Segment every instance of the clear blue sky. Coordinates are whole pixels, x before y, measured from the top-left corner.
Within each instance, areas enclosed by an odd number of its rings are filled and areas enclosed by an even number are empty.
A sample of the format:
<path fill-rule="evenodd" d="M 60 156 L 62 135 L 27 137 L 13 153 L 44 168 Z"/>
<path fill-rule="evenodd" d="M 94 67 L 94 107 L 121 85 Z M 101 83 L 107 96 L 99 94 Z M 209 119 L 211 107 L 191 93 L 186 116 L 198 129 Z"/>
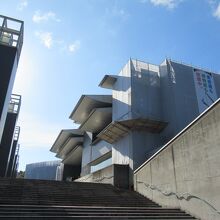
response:
<path fill-rule="evenodd" d="M 219 73 L 220 69 L 219 55 L 220 51 L 220 0 L 83 0 L 0 0 L 0 14 L 23 20 L 25 24 L 24 44 L 14 87 L 14 93 L 22 94 L 22 105 L 19 120 L 21 128 L 20 142 L 21 146 L 20 157 L 20 170 L 24 170 L 27 163 L 57 159 L 49 151 L 61 129 L 74 127 L 72 121 L 68 118 L 75 105 L 82 94 L 99 94 L 106 93 L 110 91 L 99 88 L 98 85 L 104 74 L 117 74 L 130 57 L 151 62 L 159 65 L 166 57 L 214 70 Z"/>

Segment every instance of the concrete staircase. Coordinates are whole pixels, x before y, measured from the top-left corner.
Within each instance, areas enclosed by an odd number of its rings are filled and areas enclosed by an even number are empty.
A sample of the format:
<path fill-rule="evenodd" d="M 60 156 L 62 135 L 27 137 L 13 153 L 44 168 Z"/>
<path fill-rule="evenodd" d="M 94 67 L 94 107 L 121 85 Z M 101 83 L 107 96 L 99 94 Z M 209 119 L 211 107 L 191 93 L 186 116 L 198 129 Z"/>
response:
<path fill-rule="evenodd" d="M 39 180 L 32 180 L 14 179 L 0 178 L 0 219 L 81 219 L 196 219 L 178 209 L 173 209 L 163 208 L 152 201 L 133 191 L 118 189 L 108 184 L 83 183 L 75 182 L 63 182 Z"/>

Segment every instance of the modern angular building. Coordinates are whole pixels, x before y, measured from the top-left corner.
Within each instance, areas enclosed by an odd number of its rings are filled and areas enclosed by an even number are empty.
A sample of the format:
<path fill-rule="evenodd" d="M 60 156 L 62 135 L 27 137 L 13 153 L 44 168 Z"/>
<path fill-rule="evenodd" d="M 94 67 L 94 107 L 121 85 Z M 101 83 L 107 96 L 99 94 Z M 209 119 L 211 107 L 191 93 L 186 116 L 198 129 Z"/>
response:
<path fill-rule="evenodd" d="M 15 19 L 0 15 L 0 72 L 1 70 L 0 79 L 0 176 L 10 176 L 13 172 L 13 165 L 15 168 L 16 161 L 14 158 L 16 150 L 17 144 L 15 143 L 19 140 L 13 140 L 15 133 L 15 129 L 18 116 L 20 108 L 21 100 L 21 96 L 12 94 L 12 90 L 15 78 L 16 72 L 23 43 L 23 21 Z M 17 138 L 20 136 L 18 134 Z M 9 164 L 10 159 L 11 163 Z"/>
<path fill-rule="evenodd" d="M 59 171 L 58 170 L 60 165 L 60 161 L 45 161 L 43 162 L 34 163 L 28 164 L 26 166 L 25 175 L 25 179 L 33 179 L 50 180 L 55 180 L 57 179 L 57 175 Z"/>
<path fill-rule="evenodd" d="M 63 130 L 58 137 L 51 149 L 64 163 L 64 171 L 66 166 L 71 164 L 72 168 L 69 171 L 67 176 L 74 176 L 74 170 L 78 166 L 77 177 L 80 173 L 81 178 L 78 181 L 109 182 L 118 185 L 116 180 L 119 173 L 131 187 L 133 180 L 133 171 L 162 147 L 166 143 L 215 101 L 220 95 L 220 75 L 206 70 L 177 62 L 167 59 L 159 65 L 155 65 L 137 60 L 130 59 L 118 75 L 105 75 L 100 84 L 100 87 L 112 90 L 112 95 L 82 95 L 69 117 L 76 123 L 81 125 L 77 129 L 71 130 Z"/>

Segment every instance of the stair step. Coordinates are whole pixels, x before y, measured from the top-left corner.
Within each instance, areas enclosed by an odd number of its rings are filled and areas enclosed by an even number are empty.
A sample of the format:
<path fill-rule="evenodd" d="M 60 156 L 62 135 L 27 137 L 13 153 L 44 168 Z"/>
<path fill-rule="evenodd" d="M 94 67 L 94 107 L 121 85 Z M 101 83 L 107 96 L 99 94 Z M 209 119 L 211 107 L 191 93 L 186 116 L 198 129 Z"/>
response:
<path fill-rule="evenodd" d="M 163 208 L 151 200 L 133 191 L 115 188 L 111 185 L 107 184 L 68 182 L 49 181 L 41 180 L 34 180 L 14 179 L 0 178 L 0 219 L 71 219 L 142 219 L 196 219 L 178 209 Z"/>

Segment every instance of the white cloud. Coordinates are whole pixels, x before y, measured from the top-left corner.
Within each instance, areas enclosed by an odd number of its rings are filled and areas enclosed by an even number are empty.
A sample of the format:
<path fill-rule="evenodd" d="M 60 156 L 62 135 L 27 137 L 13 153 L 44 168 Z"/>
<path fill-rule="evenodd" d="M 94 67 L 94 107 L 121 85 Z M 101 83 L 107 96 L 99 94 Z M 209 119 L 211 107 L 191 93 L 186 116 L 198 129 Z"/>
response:
<path fill-rule="evenodd" d="M 43 45 L 49 49 L 51 48 L 54 42 L 53 40 L 52 33 L 50 32 L 35 32 L 35 34 L 40 40 Z"/>
<path fill-rule="evenodd" d="M 162 6 L 168 8 L 168 9 L 172 9 L 176 7 L 179 3 L 183 1 L 184 0 L 141 0 L 142 3 L 150 2 L 151 3 L 155 6 Z"/>
<path fill-rule="evenodd" d="M 213 16 L 217 18 L 218 19 L 220 19 L 220 3 L 219 3 L 213 14 Z"/>
<path fill-rule="evenodd" d="M 26 0 L 20 0 L 20 1 L 17 8 L 20 12 L 21 11 L 28 6 L 28 1 Z"/>
<path fill-rule="evenodd" d="M 80 48 L 80 44 L 81 44 L 79 40 L 74 41 L 76 42 L 71 43 L 68 47 L 69 52 L 75 53 L 73 52 L 75 52 Z"/>
<path fill-rule="evenodd" d="M 75 41 L 69 44 L 68 45 L 65 41 L 57 39 L 53 37 L 53 33 L 51 32 L 36 31 L 35 34 L 35 35 L 46 48 L 50 49 L 53 48 L 51 47 L 60 48 L 61 51 L 67 51 L 73 53 L 80 49 L 81 43 L 79 40 L 75 40 Z"/>
<path fill-rule="evenodd" d="M 35 11 L 35 12 L 32 18 L 33 22 L 37 23 L 44 22 L 51 20 L 58 22 L 62 21 L 58 18 L 57 17 L 55 13 L 51 11 L 50 11 L 46 13 L 44 13 L 44 14 L 39 11 Z"/>

